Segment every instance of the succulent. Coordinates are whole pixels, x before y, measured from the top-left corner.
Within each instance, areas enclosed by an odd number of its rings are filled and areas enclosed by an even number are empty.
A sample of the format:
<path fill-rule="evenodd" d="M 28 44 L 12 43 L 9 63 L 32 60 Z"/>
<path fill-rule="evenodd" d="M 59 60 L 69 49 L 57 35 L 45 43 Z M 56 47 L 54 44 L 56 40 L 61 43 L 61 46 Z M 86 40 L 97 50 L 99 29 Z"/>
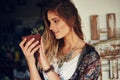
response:
<path fill-rule="evenodd" d="M 42 25 L 38 25 L 38 26 L 33 28 L 31 32 L 31 34 L 33 34 L 40 33 L 40 35 L 42 31 L 43 33 L 44 29 L 44 26 Z"/>

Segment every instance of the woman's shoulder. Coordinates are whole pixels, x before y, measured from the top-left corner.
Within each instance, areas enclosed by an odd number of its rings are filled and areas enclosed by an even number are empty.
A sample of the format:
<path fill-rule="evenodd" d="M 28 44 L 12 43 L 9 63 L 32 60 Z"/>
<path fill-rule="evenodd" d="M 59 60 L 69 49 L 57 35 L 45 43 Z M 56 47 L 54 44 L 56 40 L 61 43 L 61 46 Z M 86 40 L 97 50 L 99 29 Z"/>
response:
<path fill-rule="evenodd" d="M 96 56 L 94 55 L 99 56 L 99 54 L 95 48 L 95 47 L 91 45 L 86 43 L 84 48 L 83 51 L 85 54 L 91 56 Z"/>
<path fill-rule="evenodd" d="M 93 62 L 99 61 L 100 59 L 100 58 L 99 54 L 93 46 L 89 44 L 86 44 L 84 49 L 83 50 L 83 54 L 82 59 L 83 63 L 89 64 L 91 64 Z M 88 63 L 86 63 L 86 62 L 87 62 Z"/>
<path fill-rule="evenodd" d="M 86 44 L 85 45 L 81 54 L 79 58 L 76 72 L 77 73 L 79 77 L 76 77 L 76 80 L 80 79 L 79 80 L 83 77 L 85 77 L 86 74 L 90 74 L 88 72 L 92 71 L 91 70 L 91 68 L 93 72 L 93 68 L 96 69 L 98 69 L 98 71 L 96 70 L 98 72 L 99 72 L 100 66 L 101 65 L 100 62 L 100 58 L 98 53 L 92 45 Z M 93 80 L 92 78 L 91 80 Z"/>
<path fill-rule="evenodd" d="M 84 47 L 82 52 L 81 53 L 81 57 L 80 55 L 78 63 L 81 64 L 81 63 L 85 64 L 89 64 L 98 60 L 100 60 L 100 57 L 98 53 L 92 45 L 86 43 Z"/>

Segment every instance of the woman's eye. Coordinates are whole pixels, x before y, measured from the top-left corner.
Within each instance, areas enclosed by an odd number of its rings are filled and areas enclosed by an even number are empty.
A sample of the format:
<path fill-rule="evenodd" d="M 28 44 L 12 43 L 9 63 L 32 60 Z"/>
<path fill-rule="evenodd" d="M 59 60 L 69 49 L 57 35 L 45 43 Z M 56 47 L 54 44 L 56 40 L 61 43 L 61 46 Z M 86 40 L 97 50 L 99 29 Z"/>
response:
<path fill-rule="evenodd" d="M 55 20 L 54 23 L 58 23 L 59 21 L 60 20 Z"/>

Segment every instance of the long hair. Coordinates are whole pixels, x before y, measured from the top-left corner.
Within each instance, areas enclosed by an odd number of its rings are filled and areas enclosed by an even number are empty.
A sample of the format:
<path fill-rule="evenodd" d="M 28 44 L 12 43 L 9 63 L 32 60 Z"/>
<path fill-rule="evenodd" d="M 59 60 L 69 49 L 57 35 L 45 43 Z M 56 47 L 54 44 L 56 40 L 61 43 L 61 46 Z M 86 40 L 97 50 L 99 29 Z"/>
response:
<path fill-rule="evenodd" d="M 44 8 L 43 15 L 43 19 L 45 23 L 45 31 L 43 36 L 45 40 L 44 39 L 45 43 L 44 41 L 45 46 L 44 44 L 46 50 L 45 51 L 45 52 L 47 56 L 49 61 L 51 61 L 51 60 L 55 55 L 58 59 L 58 60 L 63 58 L 62 47 L 64 46 L 64 42 L 63 39 L 61 39 L 57 40 L 54 35 L 49 29 L 50 24 L 47 18 L 47 12 L 49 11 L 53 11 L 57 12 L 58 15 L 64 19 L 67 24 L 71 27 L 73 27 L 73 29 L 78 37 L 82 40 L 83 40 L 83 33 L 81 27 L 81 20 L 78 13 L 77 9 L 74 5 L 70 0 L 48 0 L 51 1 L 47 3 L 49 3 L 45 9 Z"/>

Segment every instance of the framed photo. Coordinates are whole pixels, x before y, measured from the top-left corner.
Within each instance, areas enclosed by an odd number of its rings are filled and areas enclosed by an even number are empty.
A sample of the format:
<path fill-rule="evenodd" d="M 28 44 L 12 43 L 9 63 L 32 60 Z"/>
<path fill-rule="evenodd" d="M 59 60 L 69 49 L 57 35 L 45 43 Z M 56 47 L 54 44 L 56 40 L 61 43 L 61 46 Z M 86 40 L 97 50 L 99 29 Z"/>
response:
<path fill-rule="evenodd" d="M 110 39 L 116 37 L 116 18 L 115 13 L 110 13 L 108 14 L 107 15 L 107 22 L 108 34 L 108 39 Z"/>
<path fill-rule="evenodd" d="M 99 31 L 100 33 L 99 28 L 98 19 L 98 15 L 91 15 L 90 18 L 91 30 L 91 40 L 99 40 L 100 36 Z"/>

